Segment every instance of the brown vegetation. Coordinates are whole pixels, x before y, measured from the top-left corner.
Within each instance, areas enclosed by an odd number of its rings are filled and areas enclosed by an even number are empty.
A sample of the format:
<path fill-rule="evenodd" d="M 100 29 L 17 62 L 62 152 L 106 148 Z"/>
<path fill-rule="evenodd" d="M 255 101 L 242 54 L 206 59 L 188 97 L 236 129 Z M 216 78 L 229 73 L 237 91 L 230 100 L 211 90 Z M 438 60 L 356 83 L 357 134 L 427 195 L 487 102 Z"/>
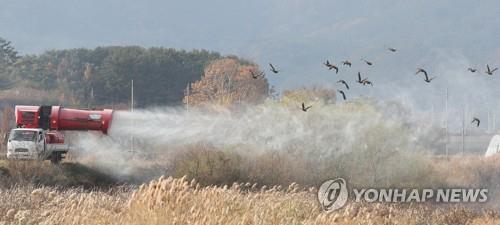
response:
<path fill-rule="evenodd" d="M 332 213 L 323 213 L 317 203 L 315 190 L 301 187 L 295 184 L 285 187 L 278 186 L 256 188 L 252 183 L 236 183 L 231 186 L 215 187 L 217 186 L 202 187 L 194 181 L 189 182 L 185 179 L 160 178 L 133 190 L 125 187 L 118 187 L 108 191 L 84 191 L 80 189 L 72 189 L 60 190 L 48 187 L 36 188 L 32 186 L 24 186 L 0 191 L 0 223 L 5 224 L 164 224 L 315 224 L 380 224 L 431 225 L 436 224 L 463 225 L 468 224 L 477 225 L 498 224 L 500 219 L 494 212 L 485 210 L 475 211 L 459 207 L 443 208 L 437 206 L 423 205 L 372 204 L 350 203 L 345 207 Z"/>
<path fill-rule="evenodd" d="M 247 64 L 243 64 L 237 60 L 232 58 L 223 58 L 215 61 L 206 67 L 202 79 L 192 84 L 189 91 L 184 98 L 184 103 L 190 106 L 216 105 L 227 106 L 244 103 L 259 103 L 265 100 L 269 90 L 268 84 L 266 79 L 262 77 L 255 79 L 252 77 L 252 73 L 257 74 L 261 73 L 257 65 Z"/>
<path fill-rule="evenodd" d="M 4 90 L 0 91 L 0 99 L 5 102 L 12 103 L 11 105 L 30 104 L 48 104 L 53 103 L 57 101 L 53 92 L 46 91 L 28 87 L 17 87 L 12 89 Z"/>
<path fill-rule="evenodd" d="M 20 186 L 51 186 L 63 188 L 77 187 L 82 188 L 108 188 L 118 183 L 116 179 L 97 170 L 78 163 L 65 163 L 55 166 L 49 162 L 31 161 L 22 161 L 2 160 L 0 163 L 0 189 L 11 189 Z"/>
<path fill-rule="evenodd" d="M 312 102 L 319 102 L 323 104 L 334 104 L 336 101 L 336 90 L 327 88 L 313 87 L 315 88 L 304 88 L 293 90 L 287 90 L 283 92 L 283 96 L 282 101 L 287 105 L 291 104 L 291 105 L 303 102 L 309 103 Z"/>
<path fill-rule="evenodd" d="M 496 190 L 500 188 L 500 158 L 486 158 L 478 156 L 454 156 L 449 159 L 443 158 L 437 158 L 420 153 L 406 153 L 370 148 L 346 154 L 318 159 L 310 156 L 308 152 L 292 151 L 271 151 L 260 154 L 253 153 L 245 154 L 232 149 L 216 149 L 208 145 L 193 145 L 169 157 L 169 174 L 179 178 L 185 175 L 190 179 L 195 179 L 203 185 L 229 185 L 235 182 L 250 182 L 262 185 L 279 185 L 286 186 L 292 183 L 297 183 L 308 186 L 317 186 L 325 180 L 337 177 L 344 177 L 353 185 L 359 187 L 394 187 L 427 188 L 456 187 L 489 188 L 491 197 L 496 198 Z"/>
<path fill-rule="evenodd" d="M 291 181 L 298 179 L 303 183 L 343 175 L 338 172 L 319 176 L 307 177 L 311 171 L 306 170 L 305 161 L 299 157 L 287 154 L 272 153 L 256 157 L 252 163 L 245 162 L 247 158 L 197 144 L 190 150 L 176 156 L 172 173 L 178 177 L 188 174 L 182 178 L 159 178 L 139 187 L 129 186 L 117 186 L 112 179 L 92 169 L 81 165 L 64 164 L 57 168 L 48 163 L 26 162 L 2 162 L 0 166 L 2 171 L 0 193 L 0 224 L 187 224 L 191 223 L 208 224 L 388 224 L 451 224 L 472 224 L 479 225 L 500 223 L 500 218 L 494 210 L 496 206 L 495 189 L 498 189 L 499 166 L 498 159 L 488 159 L 472 156 L 445 158 L 432 158 L 420 155 L 414 155 L 406 158 L 406 163 L 415 173 L 425 175 L 425 179 L 418 179 L 401 177 L 406 173 L 395 169 L 393 179 L 400 178 L 400 184 L 408 184 L 407 179 L 414 179 L 411 187 L 486 187 L 491 191 L 489 203 L 480 205 L 380 204 L 357 203 L 349 202 L 346 207 L 331 213 L 323 213 L 316 201 L 316 190 L 308 185 L 303 186 Z M 350 183 L 351 187 L 371 185 L 371 179 L 365 179 L 366 183 Z M 101 182 L 106 180 L 115 185 L 108 189 Z M 202 182 L 187 181 L 195 176 Z M 373 173 L 366 173 L 364 178 L 371 177 Z M 84 189 L 81 185 L 92 188 Z M 221 185 L 209 185 L 216 183 Z"/>

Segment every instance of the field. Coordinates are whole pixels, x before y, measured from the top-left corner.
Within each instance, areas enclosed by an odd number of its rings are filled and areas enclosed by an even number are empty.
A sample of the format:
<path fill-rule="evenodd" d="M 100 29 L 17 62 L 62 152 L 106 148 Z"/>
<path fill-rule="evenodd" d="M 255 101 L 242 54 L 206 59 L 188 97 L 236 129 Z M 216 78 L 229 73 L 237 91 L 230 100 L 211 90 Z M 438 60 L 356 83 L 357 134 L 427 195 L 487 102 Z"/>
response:
<path fill-rule="evenodd" d="M 397 204 L 374 204 L 349 202 L 346 207 L 331 213 L 323 213 L 316 199 L 316 188 L 292 183 L 286 186 L 267 186 L 254 183 L 235 183 L 231 185 L 204 185 L 184 177 L 178 178 L 162 177 L 141 185 L 120 185 L 118 181 L 80 164 L 66 163 L 56 168 L 47 163 L 23 162 L 4 162 L 0 163 L 4 172 L 0 194 L 0 224 L 416 224 L 500 224 L 500 217 L 497 212 L 494 198 L 488 204 L 469 206 L 465 205 Z M 448 160 L 432 159 L 437 168 L 455 166 L 442 175 L 433 174 L 433 176 L 456 177 L 445 181 L 451 184 L 472 183 L 472 186 L 487 179 L 497 176 L 497 172 L 488 170 L 499 164 L 497 160 L 482 161 L 475 157 L 465 157 Z"/>
<path fill-rule="evenodd" d="M 314 189 L 303 189 L 294 184 L 288 187 L 254 188 L 252 184 L 236 184 L 229 187 L 201 187 L 193 181 L 189 182 L 185 178 L 175 179 L 163 177 L 137 188 L 116 187 L 106 191 L 86 191 L 79 189 L 35 188 L 31 186 L 18 187 L 0 192 L 0 199 L 3 203 L 0 208 L 0 218 L 3 224 L 410 224 L 500 224 L 500 217 L 491 211 L 478 212 L 457 207 L 446 209 L 436 209 L 432 206 L 385 205 L 377 204 L 366 205 L 350 204 L 341 210 L 331 213 L 322 212 L 315 199 L 316 194 Z"/>
<path fill-rule="evenodd" d="M 282 103 L 271 102 L 238 113 L 191 111 L 187 114 L 180 110 L 137 111 L 132 114 L 116 114 L 113 132 L 107 137 L 78 132 L 80 151 L 74 152 L 60 165 L 54 166 L 47 162 L 17 161 L 0 161 L 0 220 L 4 224 L 389 224 L 451 224 L 500 224 L 500 193 L 500 158 L 484 158 L 477 154 L 465 155 L 455 154 L 447 158 L 431 150 L 442 149 L 440 126 L 418 123 L 418 119 L 410 118 L 397 107 L 359 102 L 337 105 L 315 105 L 316 111 L 304 113 Z M 488 202 L 469 204 L 395 204 L 355 203 L 351 200 L 343 209 L 329 213 L 323 212 L 318 202 L 316 189 L 324 180 L 344 177 L 351 187 L 361 188 L 365 187 L 376 188 L 390 187 L 405 188 L 488 188 Z M 137 154 L 108 137 L 129 139 L 132 130 L 136 139 L 136 148 L 145 150 Z M 136 124 L 134 128 L 129 128 L 128 116 L 132 116 Z M 156 120 L 148 122 L 152 113 Z"/>

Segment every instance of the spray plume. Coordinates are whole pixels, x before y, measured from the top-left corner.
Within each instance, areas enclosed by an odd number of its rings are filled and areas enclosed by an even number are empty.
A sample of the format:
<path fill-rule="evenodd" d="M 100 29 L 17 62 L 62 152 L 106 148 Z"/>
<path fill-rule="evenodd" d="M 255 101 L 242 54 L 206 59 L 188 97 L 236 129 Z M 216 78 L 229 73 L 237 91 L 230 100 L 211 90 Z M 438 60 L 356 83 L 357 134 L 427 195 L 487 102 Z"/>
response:
<path fill-rule="evenodd" d="M 133 112 L 121 111 L 115 112 L 109 136 L 101 136 L 91 133 L 78 134 L 76 145 L 80 147 L 79 157 L 119 176 L 135 176 L 139 168 L 156 160 L 165 159 L 184 150 L 185 146 L 202 143 L 216 149 L 225 149 L 247 157 L 255 157 L 271 152 L 283 154 L 299 154 L 315 164 L 330 158 L 337 158 L 344 154 L 348 154 L 370 150 L 386 152 L 388 154 L 378 154 L 382 157 L 401 151 L 415 151 L 437 143 L 424 143 L 425 136 L 434 135 L 438 136 L 432 124 L 421 123 L 421 119 L 417 118 L 398 103 L 379 103 L 362 100 L 357 100 L 337 105 L 331 104 L 314 103 L 312 109 L 307 112 L 300 111 L 300 104 L 292 105 L 270 101 L 260 105 L 243 107 L 236 110 L 218 109 L 195 109 L 188 112 L 179 108 L 161 108 L 138 110 Z M 154 176 L 168 173 L 168 169 L 163 168 L 154 172 Z M 134 160 L 134 155 L 141 155 L 144 160 Z M 131 145 L 133 139 L 134 145 L 133 152 Z"/>

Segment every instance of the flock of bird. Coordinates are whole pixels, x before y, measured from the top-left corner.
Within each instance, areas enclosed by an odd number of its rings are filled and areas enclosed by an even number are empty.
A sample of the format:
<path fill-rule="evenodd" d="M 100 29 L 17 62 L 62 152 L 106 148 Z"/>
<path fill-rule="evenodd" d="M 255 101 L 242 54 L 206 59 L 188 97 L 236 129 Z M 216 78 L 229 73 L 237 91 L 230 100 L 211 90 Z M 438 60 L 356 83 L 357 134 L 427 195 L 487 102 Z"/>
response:
<path fill-rule="evenodd" d="M 428 72 L 422 68 L 417 68 L 415 75 L 424 74 L 424 82 L 429 83 L 437 77 L 430 77 Z M 368 85 L 373 86 L 373 82 L 372 82 L 366 77 L 362 79 L 361 72 L 358 72 L 356 82 L 364 86 Z M 339 73 L 339 67 L 328 60 L 322 64 L 329 70 L 334 70 L 336 75 Z M 259 77 L 264 78 L 265 74 L 262 72 L 256 74 L 253 70 L 249 70 L 253 79 L 258 79 Z M 486 65 L 486 69 L 485 73 L 488 75 L 493 75 L 494 72 L 498 70 L 498 68 L 491 69 L 489 65 Z M 277 74 L 281 71 L 271 63 L 269 63 L 271 73 Z M 346 90 L 350 89 L 348 82 L 342 79 L 341 79 L 336 82 L 344 86 Z M 347 99 L 345 91 L 341 89 L 336 91 L 341 95 L 343 100 L 346 101 Z M 350 67 L 352 66 L 352 62 L 348 60 L 341 61 L 342 66 Z M 306 106 L 305 103 L 302 103 L 301 111 L 307 112 L 313 106 Z M 474 117 L 471 123 L 479 127 L 480 121 L 478 118 Z M 363 58 L 360 60 L 369 66 L 373 66 L 374 63 Z M 398 50 L 388 46 L 387 50 L 395 54 Z M 478 72 L 478 69 L 470 67 L 467 70 L 472 73 Z"/>

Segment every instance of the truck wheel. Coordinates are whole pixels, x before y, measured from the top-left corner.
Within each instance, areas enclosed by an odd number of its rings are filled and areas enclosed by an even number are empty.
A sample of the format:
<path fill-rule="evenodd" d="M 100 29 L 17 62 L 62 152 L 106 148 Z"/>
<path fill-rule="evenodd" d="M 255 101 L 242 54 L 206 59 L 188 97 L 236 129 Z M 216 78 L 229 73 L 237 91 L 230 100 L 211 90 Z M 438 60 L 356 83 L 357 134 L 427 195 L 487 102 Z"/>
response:
<path fill-rule="evenodd" d="M 50 159 L 52 164 L 59 164 L 62 159 L 62 154 L 57 152 L 56 152 L 52 153 L 52 154 Z"/>

